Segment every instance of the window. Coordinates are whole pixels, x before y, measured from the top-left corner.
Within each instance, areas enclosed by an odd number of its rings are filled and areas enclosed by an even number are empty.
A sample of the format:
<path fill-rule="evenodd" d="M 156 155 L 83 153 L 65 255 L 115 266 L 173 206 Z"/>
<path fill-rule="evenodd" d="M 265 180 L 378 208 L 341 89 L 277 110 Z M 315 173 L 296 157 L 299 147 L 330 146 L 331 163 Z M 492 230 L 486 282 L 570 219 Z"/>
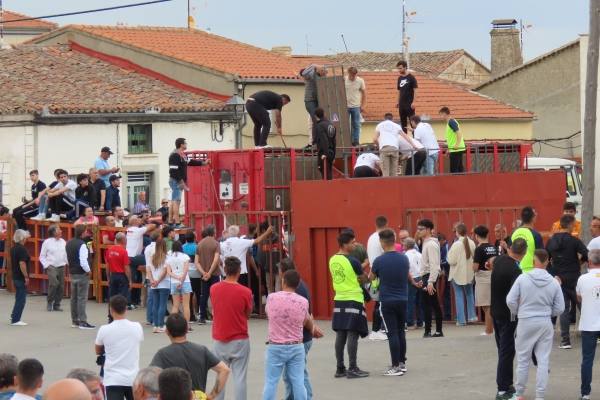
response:
<path fill-rule="evenodd" d="M 152 124 L 141 124 L 139 125 L 128 125 L 128 154 L 139 154 L 152 153 Z"/>
<path fill-rule="evenodd" d="M 152 208 L 154 204 L 151 194 L 152 180 L 153 172 L 127 172 L 127 207 L 131 211 L 138 200 L 138 196 L 140 192 L 145 192 L 146 196 L 146 201 Z"/>

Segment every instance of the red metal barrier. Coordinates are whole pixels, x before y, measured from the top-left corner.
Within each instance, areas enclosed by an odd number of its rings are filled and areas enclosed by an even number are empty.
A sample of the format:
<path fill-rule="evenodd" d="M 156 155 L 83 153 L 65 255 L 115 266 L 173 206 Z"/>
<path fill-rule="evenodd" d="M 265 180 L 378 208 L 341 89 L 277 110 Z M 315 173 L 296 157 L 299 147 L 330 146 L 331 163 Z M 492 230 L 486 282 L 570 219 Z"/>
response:
<path fill-rule="evenodd" d="M 471 228 L 473 223 L 488 223 L 490 227 L 496 223 L 505 223 L 510 231 L 514 211 L 526 205 L 534 205 L 538 214 L 537 225 L 546 228 L 561 214 L 564 201 L 565 185 L 564 173 L 560 171 L 522 173 L 476 174 L 452 176 L 358 179 L 300 182 L 292 182 L 292 213 L 294 238 L 294 258 L 303 277 L 311 289 L 315 316 L 325 319 L 331 315 L 332 293 L 327 259 L 338 250 L 335 239 L 340 229 L 349 226 L 355 230 L 358 240 L 364 243 L 374 230 L 374 221 L 377 215 L 386 215 L 392 228 L 413 224 L 419 213 L 437 209 L 440 214 L 437 218 L 438 229 L 448 235 L 455 216 L 457 221 L 461 214 Z M 448 215 L 447 221 L 443 220 L 443 215 Z"/>

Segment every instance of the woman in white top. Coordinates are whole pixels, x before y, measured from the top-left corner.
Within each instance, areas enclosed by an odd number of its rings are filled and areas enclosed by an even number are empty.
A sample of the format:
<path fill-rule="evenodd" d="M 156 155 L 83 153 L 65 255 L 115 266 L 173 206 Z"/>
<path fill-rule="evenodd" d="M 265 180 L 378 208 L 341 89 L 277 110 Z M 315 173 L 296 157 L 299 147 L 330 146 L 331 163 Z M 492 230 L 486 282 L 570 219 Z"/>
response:
<path fill-rule="evenodd" d="M 188 255 L 183 252 L 182 244 L 178 241 L 174 241 L 172 247 L 172 251 L 168 254 L 166 262 L 167 266 L 167 272 L 171 279 L 171 293 L 173 301 L 172 314 L 179 312 L 179 307 L 182 302 L 184 317 L 189 324 L 190 316 L 190 294 L 192 291 L 190 279 L 188 274 L 189 268 L 189 263 L 190 259 Z"/>
<path fill-rule="evenodd" d="M 145 251 L 146 265 L 146 275 L 150 282 L 150 291 L 149 295 L 152 296 L 152 321 L 154 328 L 152 333 L 161 333 L 165 331 L 165 325 L 164 321 L 170 290 L 170 279 L 167 273 L 166 261 L 167 253 L 167 249 L 166 242 L 163 238 L 159 236 L 154 244 L 148 245 Z"/>
<path fill-rule="evenodd" d="M 474 299 L 473 286 L 474 272 L 472 268 L 474 251 L 476 247 L 474 242 L 467 236 L 467 229 L 466 225 L 462 223 L 458 223 L 455 227 L 455 232 L 457 238 L 449 250 L 447 259 L 450 266 L 449 276 L 448 280 L 452 282 L 452 286 L 454 290 L 457 316 L 457 325 L 462 326 L 466 325 L 465 312 L 465 300 L 468 319 L 469 322 L 477 321 Z"/>

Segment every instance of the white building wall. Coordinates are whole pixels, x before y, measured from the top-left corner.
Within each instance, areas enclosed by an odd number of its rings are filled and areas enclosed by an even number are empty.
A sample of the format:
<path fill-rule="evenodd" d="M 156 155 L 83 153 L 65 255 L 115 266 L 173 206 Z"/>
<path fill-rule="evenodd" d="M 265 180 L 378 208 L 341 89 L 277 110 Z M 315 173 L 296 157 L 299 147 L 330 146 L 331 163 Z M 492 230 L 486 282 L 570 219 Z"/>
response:
<path fill-rule="evenodd" d="M 0 148 L 0 175 L 3 181 L 3 202 L 12 208 L 19 205 L 22 196 L 29 196 L 29 183 L 25 164 L 30 164 L 39 170 L 41 179 L 48 184 L 53 180 L 52 172 L 59 167 L 65 169 L 72 175 L 82 172 L 86 172 L 93 166 L 102 146 L 109 146 L 115 154 L 109 160 L 110 166 L 120 166 L 124 177 L 121 184 L 122 203 L 126 203 L 127 172 L 153 172 L 153 185 L 152 202 L 158 205 L 161 197 L 167 197 L 170 192 L 168 182 L 168 157 L 173 149 L 176 138 L 183 137 L 187 139 L 188 149 L 208 150 L 231 149 L 235 146 L 234 126 L 226 127 L 222 141 L 213 140 L 212 129 L 218 130 L 218 124 L 213 128 L 211 122 L 152 122 L 152 154 L 128 154 L 128 124 L 116 123 L 108 124 L 43 125 L 24 127 L 0 127 L 0 137 L 3 144 Z M 26 158 L 26 142 L 34 142 L 33 160 Z"/>

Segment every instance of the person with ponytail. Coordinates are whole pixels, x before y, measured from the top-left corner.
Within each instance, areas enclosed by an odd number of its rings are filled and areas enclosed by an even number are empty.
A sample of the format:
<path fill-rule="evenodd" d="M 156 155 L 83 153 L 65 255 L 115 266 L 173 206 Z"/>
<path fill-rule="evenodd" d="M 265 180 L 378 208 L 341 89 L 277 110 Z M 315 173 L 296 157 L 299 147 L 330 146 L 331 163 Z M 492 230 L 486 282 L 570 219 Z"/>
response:
<path fill-rule="evenodd" d="M 455 226 L 456 240 L 451 247 L 448 253 L 448 261 L 450 266 L 449 279 L 454 290 L 458 326 L 464 326 L 467 322 L 465 315 L 465 301 L 466 303 L 467 316 L 469 322 L 477 321 L 474 299 L 473 286 L 474 272 L 472 268 L 474 251 L 476 247 L 474 242 L 467 236 L 467 226 L 463 223 L 459 223 Z"/>
<path fill-rule="evenodd" d="M 161 333 L 165 331 L 165 315 L 167 306 L 168 298 L 170 294 L 170 279 L 167 273 L 166 263 L 167 249 L 166 242 L 160 234 L 156 236 L 156 241 L 147 247 L 145 252 L 146 260 L 146 275 L 150 282 L 150 290 L 148 295 L 152 297 L 152 314 L 153 333 Z"/>

